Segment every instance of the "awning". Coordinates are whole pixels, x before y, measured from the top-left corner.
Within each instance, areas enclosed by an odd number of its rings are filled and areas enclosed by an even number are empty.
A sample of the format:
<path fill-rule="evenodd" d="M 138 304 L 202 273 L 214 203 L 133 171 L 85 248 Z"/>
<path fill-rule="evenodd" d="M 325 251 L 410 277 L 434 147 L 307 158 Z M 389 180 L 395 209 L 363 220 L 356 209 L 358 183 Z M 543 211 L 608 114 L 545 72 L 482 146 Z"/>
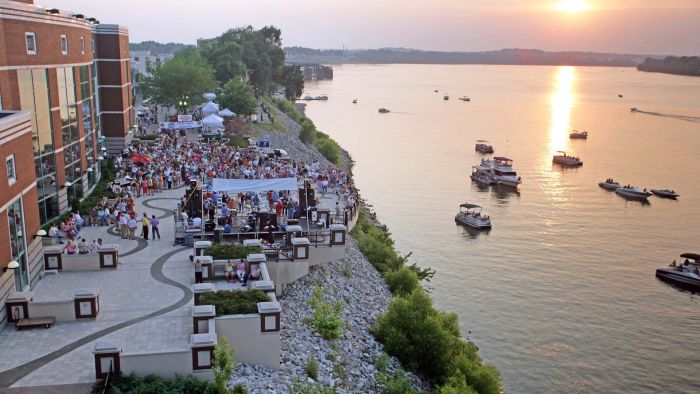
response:
<path fill-rule="evenodd" d="M 265 191 L 296 190 L 298 184 L 296 177 L 291 177 L 289 178 L 259 179 L 233 179 L 215 178 L 213 179 L 212 188 L 214 191 L 225 192 L 258 192 Z"/>
<path fill-rule="evenodd" d="M 212 93 L 204 93 L 203 96 L 206 100 L 210 102 L 215 100 L 216 96 L 216 94 Z"/>

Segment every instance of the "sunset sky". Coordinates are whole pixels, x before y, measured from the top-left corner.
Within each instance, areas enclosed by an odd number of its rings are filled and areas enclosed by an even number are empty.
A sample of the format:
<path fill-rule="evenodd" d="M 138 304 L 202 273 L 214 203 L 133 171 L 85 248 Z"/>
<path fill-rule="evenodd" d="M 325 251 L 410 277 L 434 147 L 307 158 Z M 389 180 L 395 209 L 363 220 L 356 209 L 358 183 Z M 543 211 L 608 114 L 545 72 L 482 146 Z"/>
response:
<path fill-rule="evenodd" d="M 283 29 L 284 46 L 303 46 L 315 48 L 356 48 L 404 47 L 424 49 L 464 51 L 510 48 L 537 48 L 547 50 L 577 50 L 653 54 L 700 54 L 700 0 L 384 0 L 200 0 L 194 1 L 174 0 L 36 0 L 36 3 L 74 11 L 98 18 L 103 23 L 119 22 L 129 28 L 132 41 L 152 40 L 194 43 L 197 38 L 215 36 L 229 28 L 251 24 L 256 28 L 271 24 Z"/>

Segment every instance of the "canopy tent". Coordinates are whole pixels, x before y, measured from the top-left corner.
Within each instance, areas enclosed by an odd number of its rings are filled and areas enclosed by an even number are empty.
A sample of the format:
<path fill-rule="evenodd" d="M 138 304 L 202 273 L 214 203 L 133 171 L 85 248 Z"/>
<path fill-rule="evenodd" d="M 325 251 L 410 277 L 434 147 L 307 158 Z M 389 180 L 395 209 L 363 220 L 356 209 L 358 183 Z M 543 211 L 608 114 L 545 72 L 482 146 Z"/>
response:
<path fill-rule="evenodd" d="M 146 107 L 142 105 L 140 105 L 136 107 L 136 108 L 137 111 L 146 112 L 150 110 Z"/>
<path fill-rule="evenodd" d="M 219 111 L 218 105 L 212 102 L 208 102 L 202 107 L 202 111 L 204 115 L 215 114 Z"/>
<path fill-rule="evenodd" d="M 297 187 L 297 180 L 294 176 L 289 178 L 259 179 L 235 179 L 213 178 L 212 190 L 222 192 L 257 192 L 287 190 L 295 190 Z"/>
<path fill-rule="evenodd" d="M 204 118 L 202 121 L 202 124 L 207 127 L 214 129 L 219 127 L 223 125 L 223 118 L 217 115 L 212 113 Z"/>
<path fill-rule="evenodd" d="M 232 117 L 236 115 L 235 113 L 227 108 L 224 109 L 218 112 L 218 115 L 224 117 Z"/>
<path fill-rule="evenodd" d="M 216 96 L 216 94 L 214 93 L 204 93 L 203 96 L 208 102 L 211 102 L 215 100 Z"/>

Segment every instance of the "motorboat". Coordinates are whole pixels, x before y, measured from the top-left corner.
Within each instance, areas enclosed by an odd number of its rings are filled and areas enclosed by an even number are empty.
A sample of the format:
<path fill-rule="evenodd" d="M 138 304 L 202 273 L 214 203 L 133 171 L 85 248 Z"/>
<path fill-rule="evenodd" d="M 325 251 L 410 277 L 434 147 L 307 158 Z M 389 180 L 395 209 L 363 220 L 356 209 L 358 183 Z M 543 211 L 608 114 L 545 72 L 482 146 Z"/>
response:
<path fill-rule="evenodd" d="M 467 96 L 462 96 L 464 97 L 460 97 L 459 100 L 467 102 L 471 101 L 469 100 L 471 99 Z"/>
<path fill-rule="evenodd" d="M 439 91 L 436 89 L 433 91 L 436 93 Z"/>
<path fill-rule="evenodd" d="M 621 187 L 620 183 L 615 181 L 611 178 L 607 178 L 604 182 L 599 182 L 599 186 L 607 190 L 609 190 L 613 191 Z"/>
<path fill-rule="evenodd" d="M 685 259 L 684 263 L 677 264 L 675 260 L 667 267 L 663 268 L 658 268 L 656 271 L 656 277 L 677 284 L 690 287 L 696 290 L 700 289 L 700 254 L 690 253 L 684 253 L 679 256 Z"/>
<path fill-rule="evenodd" d="M 494 153 L 494 149 L 492 145 L 491 146 L 487 140 L 477 140 L 477 142 L 475 146 L 475 150 L 482 153 L 486 154 L 490 153 Z"/>
<path fill-rule="evenodd" d="M 389 109 L 383 108 L 379 108 L 378 111 L 380 113 L 389 113 L 390 111 Z"/>
<path fill-rule="evenodd" d="M 314 97 L 310 96 L 311 95 L 307 95 L 305 96 L 304 96 L 303 100 L 307 101 L 311 101 L 314 100 Z"/>
<path fill-rule="evenodd" d="M 619 99 L 620 98 L 623 98 L 623 95 L 622 94 L 618 94 Z"/>
<path fill-rule="evenodd" d="M 328 96 L 324 94 L 321 95 L 316 97 L 315 99 L 318 100 L 324 101 L 328 100 Z"/>
<path fill-rule="evenodd" d="M 511 159 L 504 157 L 494 157 L 493 160 L 486 160 L 482 159 L 481 166 L 483 167 L 490 168 L 492 172 L 495 184 L 513 187 L 517 187 L 522 183 L 521 179 L 513 169 L 512 166 L 513 161 Z"/>
<path fill-rule="evenodd" d="M 460 212 L 455 217 L 456 222 L 478 230 L 490 229 L 492 227 L 490 217 L 482 214 L 482 208 L 478 205 L 467 203 L 460 204 Z"/>
<path fill-rule="evenodd" d="M 568 136 L 572 139 L 587 139 L 588 135 L 588 133 L 587 131 L 583 131 L 573 130 L 573 132 Z"/>
<path fill-rule="evenodd" d="M 630 110 L 630 112 L 636 112 L 639 110 L 635 107 L 632 107 Z"/>
<path fill-rule="evenodd" d="M 357 99 L 353 99 L 352 103 L 355 104 L 357 104 Z"/>
<path fill-rule="evenodd" d="M 480 165 L 472 167 L 472 172 L 470 176 L 471 180 L 480 184 L 485 185 L 491 185 L 496 184 L 495 177 L 494 179 L 493 171 L 491 167 L 485 167 Z"/>
<path fill-rule="evenodd" d="M 650 189 L 650 190 L 654 195 L 665 198 L 675 199 L 675 198 L 679 197 L 679 194 L 674 191 L 675 190 L 665 189 Z"/>
<path fill-rule="evenodd" d="M 647 201 L 647 198 L 653 194 L 645 189 L 642 189 L 638 187 L 628 185 L 615 189 L 616 193 L 626 198 L 631 199 L 642 201 Z"/>
<path fill-rule="evenodd" d="M 449 95 L 447 94 L 446 93 L 443 97 L 444 100 L 449 100 Z"/>
<path fill-rule="evenodd" d="M 578 157 L 569 155 L 563 151 L 558 151 L 553 157 L 553 162 L 560 165 L 567 166 L 580 166 L 584 163 Z"/>

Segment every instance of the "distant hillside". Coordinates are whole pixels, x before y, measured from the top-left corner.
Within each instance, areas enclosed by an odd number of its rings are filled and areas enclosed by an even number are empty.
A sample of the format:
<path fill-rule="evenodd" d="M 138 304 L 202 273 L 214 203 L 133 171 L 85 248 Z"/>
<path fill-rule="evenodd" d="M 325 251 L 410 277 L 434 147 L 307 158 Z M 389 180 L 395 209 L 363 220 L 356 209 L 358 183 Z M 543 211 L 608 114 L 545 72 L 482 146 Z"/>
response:
<path fill-rule="evenodd" d="M 493 64 L 516 65 L 557 65 L 634 67 L 643 62 L 649 55 L 637 55 L 606 53 L 582 52 L 550 52 L 532 49 L 504 49 L 496 51 L 472 52 L 450 52 L 426 51 L 398 48 L 389 48 L 365 50 L 321 50 L 299 47 L 285 48 L 286 60 L 290 63 L 316 63 L 323 64 L 364 63 L 377 64 L 381 63 L 424 64 Z"/>
<path fill-rule="evenodd" d="M 691 76 L 700 76 L 700 57 L 696 56 L 688 57 L 689 56 L 678 57 L 670 56 L 663 59 L 648 58 L 636 68 L 641 71 L 666 73 L 671 74 Z"/>
<path fill-rule="evenodd" d="M 151 54 L 173 54 L 189 46 L 185 44 L 172 42 L 168 43 L 161 43 L 153 41 L 145 41 L 138 43 L 129 43 L 130 51 L 150 51 Z"/>

